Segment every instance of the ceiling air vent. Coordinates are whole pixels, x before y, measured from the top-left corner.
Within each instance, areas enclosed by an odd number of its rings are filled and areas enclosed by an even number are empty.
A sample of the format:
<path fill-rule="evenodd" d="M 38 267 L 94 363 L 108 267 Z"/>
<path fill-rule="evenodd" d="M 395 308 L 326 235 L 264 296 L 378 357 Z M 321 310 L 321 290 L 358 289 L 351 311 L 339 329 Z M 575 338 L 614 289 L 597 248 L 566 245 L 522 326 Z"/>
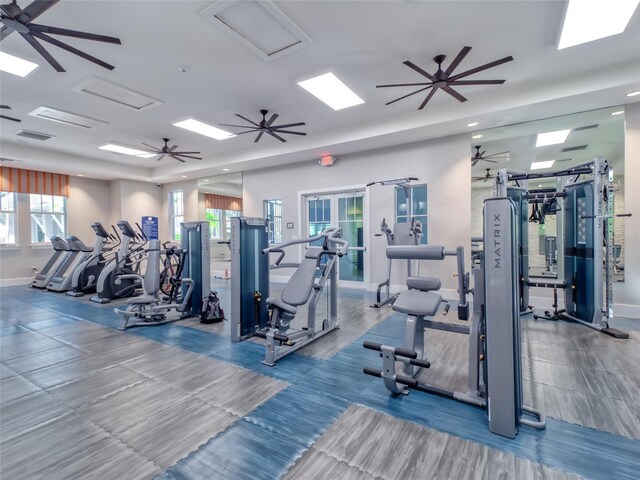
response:
<path fill-rule="evenodd" d="M 44 119 L 77 127 L 88 129 L 92 129 L 96 127 L 108 123 L 103 121 L 55 109 L 48 107 L 40 107 L 28 114 L 43 119 Z"/>
<path fill-rule="evenodd" d="M 26 130 L 22 129 L 15 133 L 18 136 L 23 137 L 35 140 L 45 141 L 56 137 L 53 135 Z"/>
<path fill-rule="evenodd" d="M 252 1 L 219 1 L 201 12 L 207 21 L 230 36 L 265 60 L 272 60 L 281 57 L 299 49 L 311 42 L 310 38 L 279 9 L 270 0 Z"/>
<path fill-rule="evenodd" d="M 21 161 L 16 159 L 12 159 L 4 157 L 0 157 L 0 163 L 21 163 Z"/>
<path fill-rule="evenodd" d="M 585 126 L 581 127 L 575 128 L 574 127 L 573 132 L 583 131 L 597 128 L 600 125 L 598 124 L 594 124 Z"/>
<path fill-rule="evenodd" d="M 91 77 L 72 88 L 76 92 L 81 93 L 112 102 L 118 105 L 137 111 L 144 111 L 162 104 L 163 103 L 145 95 L 135 92 L 126 88 L 96 77 Z"/>
<path fill-rule="evenodd" d="M 582 150 L 586 149 L 588 145 L 578 145 L 580 146 L 569 147 L 562 149 L 562 152 L 569 152 Z"/>

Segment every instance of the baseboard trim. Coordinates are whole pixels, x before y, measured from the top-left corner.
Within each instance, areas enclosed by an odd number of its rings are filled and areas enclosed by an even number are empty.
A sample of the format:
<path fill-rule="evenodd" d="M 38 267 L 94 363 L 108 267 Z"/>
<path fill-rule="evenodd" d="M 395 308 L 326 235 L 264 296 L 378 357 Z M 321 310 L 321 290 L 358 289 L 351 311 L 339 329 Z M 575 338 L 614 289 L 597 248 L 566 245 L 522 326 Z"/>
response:
<path fill-rule="evenodd" d="M 33 277 L 27 277 L 23 278 L 5 279 L 0 279 L 0 287 L 20 286 L 25 285 L 29 285 L 29 284 L 33 279 Z"/>
<path fill-rule="evenodd" d="M 636 319 L 640 319 L 640 305 L 624 304 L 614 304 L 614 317 L 617 316 L 631 318 Z"/>

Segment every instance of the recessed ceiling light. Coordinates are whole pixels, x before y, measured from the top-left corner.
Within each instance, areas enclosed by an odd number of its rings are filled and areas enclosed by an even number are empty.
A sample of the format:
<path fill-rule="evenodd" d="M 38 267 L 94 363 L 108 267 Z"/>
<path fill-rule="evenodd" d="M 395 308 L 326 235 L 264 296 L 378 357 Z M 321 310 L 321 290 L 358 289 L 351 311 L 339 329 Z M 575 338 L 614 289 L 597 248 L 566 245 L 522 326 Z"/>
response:
<path fill-rule="evenodd" d="M 209 179 L 205 179 L 202 181 L 206 182 L 209 182 Z"/>
<path fill-rule="evenodd" d="M 82 177 L 85 175 L 83 174 L 79 174 L 76 176 Z"/>
<path fill-rule="evenodd" d="M 531 170 L 535 170 L 542 169 L 550 168 L 554 163 L 554 159 L 549 161 L 533 162 L 531 165 Z"/>
<path fill-rule="evenodd" d="M 312 94 L 335 110 L 338 110 L 364 103 L 362 99 L 339 79 L 332 73 L 331 72 L 302 81 L 297 84 Z"/>
<path fill-rule="evenodd" d="M 172 124 L 175 126 L 218 140 L 222 140 L 230 138 L 237 136 L 231 133 L 204 123 L 191 118 L 186 120 Z"/>
<path fill-rule="evenodd" d="M 542 184 L 539 184 L 538 186 L 539 188 L 542 187 Z"/>
<path fill-rule="evenodd" d="M 145 181 L 151 182 L 152 180 L 153 179 L 148 179 Z"/>
<path fill-rule="evenodd" d="M 100 149 L 112 152 L 117 153 L 136 156 L 143 158 L 151 158 L 157 155 L 156 154 L 152 154 L 148 152 L 118 145 L 114 144 L 107 144 L 99 147 Z"/>
<path fill-rule="evenodd" d="M 570 0 L 567 8 L 558 49 L 561 49 L 585 43 L 621 33 L 624 31 L 640 0 L 617 0 L 613 2 L 604 2 L 577 0 Z"/>
<path fill-rule="evenodd" d="M 620 115 L 625 113 L 624 110 L 619 110 L 621 111 L 615 111 L 610 114 L 611 116 L 615 116 Z"/>
<path fill-rule="evenodd" d="M 536 147 L 540 147 L 558 144 L 564 143 L 569 134 L 571 130 L 567 129 L 563 130 L 551 132 L 541 133 L 537 135 Z"/>
<path fill-rule="evenodd" d="M 34 70 L 39 65 L 34 63 L 0 51 L 0 70 L 22 77 L 26 76 Z"/>
<path fill-rule="evenodd" d="M 480 124 L 478 123 L 480 122 L 472 122 L 468 124 L 467 123 L 467 127 L 474 127 Z"/>
<path fill-rule="evenodd" d="M 189 178 L 185 175 L 182 175 L 181 178 Z"/>
<path fill-rule="evenodd" d="M 628 97 L 632 97 L 640 95 L 640 91 L 633 91 L 635 92 L 631 92 L 625 95 Z"/>
<path fill-rule="evenodd" d="M 479 134 L 475 134 L 477 135 L 473 135 L 472 138 L 473 139 L 477 139 L 482 138 L 483 135 Z"/>
<path fill-rule="evenodd" d="M 227 168 L 223 168 L 223 171 L 227 172 L 230 170 Z"/>

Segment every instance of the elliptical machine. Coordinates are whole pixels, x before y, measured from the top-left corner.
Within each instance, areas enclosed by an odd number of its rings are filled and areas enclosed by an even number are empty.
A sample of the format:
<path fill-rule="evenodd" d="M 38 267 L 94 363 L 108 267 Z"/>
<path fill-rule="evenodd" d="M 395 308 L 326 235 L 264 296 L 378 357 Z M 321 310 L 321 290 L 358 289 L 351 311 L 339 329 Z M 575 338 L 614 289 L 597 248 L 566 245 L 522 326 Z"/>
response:
<path fill-rule="evenodd" d="M 79 297 L 96 291 L 96 286 L 99 275 L 105 267 L 112 259 L 115 254 L 114 249 L 120 245 L 120 237 L 109 233 L 105 230 L 101 223 L 97 222 L 91 225 L 96 235 L 93 249 L 90 256 L 73 271 L 71 282 L 71 289 L 65 294 L 74 297 Z"/>
<path fill-rule="evenodd" d="M 122 234 L 120 246 L 114 260 L 103 269 L 98 278 L 96 288 L 97 295 L 91 298 L 92 302 L 103 304 L 115 299 L 134 296 L 137 289 L 141 287 L 141 283 L 139 277 L 130 277 L 122 279 L 116 284 L 116 276 L 139 274 L 140 263 L 147 258 L 143 248 L 146 243 L 146 238 L 144 234 L 138 235 L 127 221 L 122 220 L 116 223 Z"/>

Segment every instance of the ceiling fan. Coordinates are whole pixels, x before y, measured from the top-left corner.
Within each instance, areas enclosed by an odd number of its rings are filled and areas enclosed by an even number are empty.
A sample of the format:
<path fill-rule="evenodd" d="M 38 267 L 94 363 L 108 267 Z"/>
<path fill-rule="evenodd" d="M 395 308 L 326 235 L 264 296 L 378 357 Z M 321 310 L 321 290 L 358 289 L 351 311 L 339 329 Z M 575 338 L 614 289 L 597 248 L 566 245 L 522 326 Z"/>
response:
<path fill-rule="evenodd" d="M 486 174 L 482 176 L 473 176 L 472 178 L 472 182 L 476 182 L 481 181 L 485 182 L 496 177 L 495 176 L 490 174 L 490 169 L 486 169 Z"/>
<path fill-rule="evenodd" d="M 463 72 L 452 76 L 453 72 L 471 50 L 471 47 L 465 46 L 447 68 L 443 72 L 442 64 L 446 58 L 444 54 L 437 55 L 433 59 L 438 65 L 438 70 L 432 75 L 410 61 L 403 61 L 404 64 L 429 80 L 428 82 L 379 85 L 375 88 L 403 87 L 410 86 L 422 88 L 384 104 L 389 105 L 403 99 L 421 92 L 432 89 L 420 105 L 418 110 L 423 109 L 431 99 L 437 90 L 441 89 L 461 102 L 465 102 L 467 99 L 451 87 L 454 86 L 485 85 L 494 85 L 503 84 L 506 80 L 461 80 L 461 79 L 484 70 L 512 61 L 513 57 L 509 56 Z"/>
<path fill-rule="evenodd" d="M 0 42 L 13 32 L 20 34 L 57 72 L 65 72 L 65 70 L 42 45 L 38 40 L 42 40 L 112 71 L 115 67 L 107 63 L 64 43 L 49 35 L 58 35 L 121 45 L 119 38 L 32 23 L 40 15 L 56 4 L 60 0 L 35 0 L 22 10 L 17 4 L 17 0 L 13 0 L 11 3 L 0 5 L 1 12 L 0 17 L 2 24 L 0 31 Z"/>
<path fill-rule="evenodd" d="M 484 161 L 494 163 L 498 163 L 497 160 L 507 160 L 508 151 L 502 152 L 497 153 L 489 155 L 485 155 L 486 151 L 480 152 L 481 145 L 475 146 L 476 152 L 471 156 L 472 166 L 474 166 L 480 161 Z"/>
<path fill-rule="evenodd" d="M 168 146 L 169 138 L 163 138 L 165 145 L 160 148 L 155 147 L 145 143 L 141 143 L 144 145 L 151 148 L 153 151 L 149 153 L 159 154 L 157 160 L 159 161 L 167 155 L 174 159 L 184 163 L 186 162 L 185 158 L 201 160 L 203 159 L 192 155 L 200 155 L 200 152 L 194 151 L 193 152 L 187 151 L 176 151 L 177 145 L 174 145 L 171 147 Z"/>
<path fill-rule="evenodd" d="M 250 123 L 250 125 L 219 124 L 222 126 L 228 126 L 249 129 L 237 134 L 242 134 L 255 132 L 259 132 L 254 142 L 258 142 L 264 133 L 268 134 L 282 142 L 286 142 L 286 140 L 278 134 L 289 134 L 305 136 L 307 133 L 288 130 L 285 129 L 289 128 L 306 125 L 304 122 L 293 123 L 289 124 L 273 125 L 273 122 L 280 116 L 277 114 L 273 114 L 267 122 L 266 115 L 268 114 L 268 110 L 263 109 L 259 111 L 262 115 L 262 119 L 258 124 L 239 114 L 234 114 L 238 117 Z"/>
<path fill-rule="evenodd" d="M 0 115 L 0 118 L 13 121 L 16 122 L 21 122 L 21 120 L 16 118 L 3 115 Z M 11 107 L 7 105 L 0 105 L 0 109 L 11 109 Z"/>

